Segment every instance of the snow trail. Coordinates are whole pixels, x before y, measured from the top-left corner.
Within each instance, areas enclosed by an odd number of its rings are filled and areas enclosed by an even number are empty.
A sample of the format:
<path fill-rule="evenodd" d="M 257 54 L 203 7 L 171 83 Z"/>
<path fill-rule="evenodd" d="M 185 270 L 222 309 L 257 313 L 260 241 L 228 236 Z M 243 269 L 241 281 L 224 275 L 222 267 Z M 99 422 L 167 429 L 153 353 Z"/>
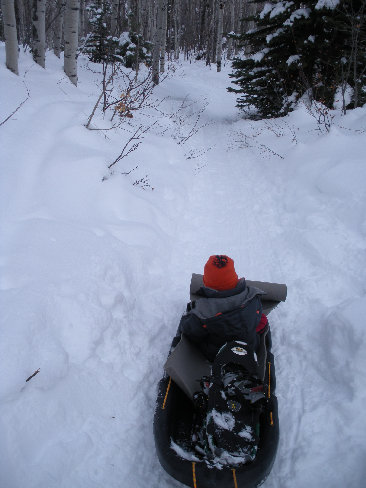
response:
<path fill-rule="evenodd" d="M 96 98 L 94 79 L 81 60 L 79 88 L 72 87 L 64 77 L 60 61 L 49 55 L 47 70 L 40 70 L 22 53 L 31 97 L 14 119 L 1 128 L 2 174 L 0 201 L 2 212 L 1 278 L 0 399 L 0 485 L 6 488 L 80 488 L 133 486 L 158 488 L 182 487 L 162 470 L 155 454 L 152 427 L 157 385 L 173 334 L 188 300 L 191 272 L 201 272 L 210 254 L 225 253 L 234 258 L 238 273 L 249 279 L 287 283 L 289 299 L 270 314 L 276 365 L 281 437 L 278 455 L 266 488 L 361 487 L 363 474 L 365 419 L 359 415 L 365 400 L 365 351 L 364 326 L 359 324 L 366 311 L 364 278 L 366 229 L 363 152 L 365 134 L 346 133 L 337 127 L 327 136 L 315 137 L 314 122 L 300 109 L 284 120 L 252 123 L 239 118 L 233 95 L 225 91 L 229 82 L 226 70 L 219 74 L 199 63 L 185 64 L 154 92 L 158 100 L 167 97 L 162 107 L 172 118 L 162 117 L 137 151 L 117 168 L 115 175 L 102 183 L 108 164 L 117 156 L 126 137 L 120 133 L 87 131 L 83 126 Z M 21 81 L 1 66 L 1 74 L 11 94 L 24 91 Z M 347 117 L 350 130 L 366 124 L 364 110 Z M 154 190 L 143 190 L 132 183 L 146 174 Z M 177 144 L 193 127 L 199 113 L 197 129 L 183 144 Z M 24 380 L 39 367 L 41 372 L 28 383 Z M 183 102 L 185 107 L 181 121 L 176 112 Z M 119 173 L 140 166 L 128 176 Z M 8 99 L 1 106 L 11 112 Z"/>
<path fill-rule="evenodd" d="M 360 401 L 364 394 L 353 387 L 348 372 L 356 367 L 347 359 L 354 356 L 360 336 L 348 318 L 339 321 L 338 317 L 345 304 L 351 309 L 365 307 L 365 299 L 355 300 L 364 272 L 360 262 L 365 262 L 365 243 L 358 235 L 347 238 L 354 230 L 331 214 L 337 208 L 344 213 L 344 203 L 339 207 L 338 195 L 321 194 L 313 196 L 313 189 L 308 186 L 299 188 L 293 178 L 294 170 L 292 161 L 289 156 L 282 161 L 273 157 L 257 159 L 250 150 L 237 149 L 228 143 L 232 130 L 237 126 L 244 126 L 244 133 L 252 124 L 238 121 L 234 112 L 223 118 L 219 110 L 209 105 L 207 117 L 210 123 L 187 142 L 195 150 L 207 151 L 206 162 L 195 174 L 187 195 L 186 206 L 173 256 L 182 268 L 200 272 L 209 254 L 225 253 L 235 258 L 237 270 L 249 279 L 287 283 L 289 290 L 288 300 L 272 313 L 270 318 L 277 369 L 281 430 L 280 448 L 272 473 L 264 485 L 269 487 L 342 486 L 358 486 L 363 473 L 357 464 L 361 454 L 352 460 L 348 454 L 352 438 L 333 447 L 328 441 L 339 437 L 339 411 L 337 406 L 343 405 L 343 420 L 350 429 L 353 422 L 350 418 L 354 403 L 347 401 L 355 395 Z M 305 175 L 305 164 L 315 158 L 312 149 L 302 147 L 301 162 L 295 170 Z M 343 471 L 324 468 L 331 459 L 344 459 Z M 323 146 L 313 165 L 318 164 L 320 173 Z M 268 152 L 277 153 L 277 148 L 266 141 Z M 332 235 L 337 243 L 346 239 L 348 244 L 333 246 Z M 296 146 L 290 154 L 294 160 L 298 157 Z M 356 196 L 353 203 L 359 208 L 361 202 Z M 355 442 L 361 452 L 365 452 L 355 437 Z M 221 105 L 229 99 L 221 95 Z M 293 206 L 298 199 L 302 199 L 301 205 Z M 195 97 L 199 99 L 199 90 L 195 88 Z M 357 352 L 357 362 L 361 361 L 361 353 Z M 308 469 L 314 456 L 317 461 Z M 282 150 L 288 150 L 285 139 Z M 330 288 L 328 279 L 335 279 Z M 322 185 L 323 175 L 316 184 Z"/>

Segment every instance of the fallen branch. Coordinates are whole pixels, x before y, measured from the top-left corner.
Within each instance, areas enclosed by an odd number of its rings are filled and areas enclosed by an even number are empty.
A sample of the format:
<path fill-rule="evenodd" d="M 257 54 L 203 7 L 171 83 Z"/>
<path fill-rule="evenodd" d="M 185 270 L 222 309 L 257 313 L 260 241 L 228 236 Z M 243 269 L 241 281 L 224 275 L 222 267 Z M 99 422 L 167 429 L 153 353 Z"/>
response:
<path fill-rule="evenodd" d="M 108 169 L 111 170 L 111 168 L 121 160 L 129 155 L 129 154 L 137 149 L 141 143 L 143 138 L 143 134 L 144 134 L 156 124 L 155 122 L 149 126 L 144 128 L 140 125 L 126 143 L 123 148 L 120 154 L 112 163 L 108 165 Z M 138 142 L 132 142 L 136 140 Z"/>

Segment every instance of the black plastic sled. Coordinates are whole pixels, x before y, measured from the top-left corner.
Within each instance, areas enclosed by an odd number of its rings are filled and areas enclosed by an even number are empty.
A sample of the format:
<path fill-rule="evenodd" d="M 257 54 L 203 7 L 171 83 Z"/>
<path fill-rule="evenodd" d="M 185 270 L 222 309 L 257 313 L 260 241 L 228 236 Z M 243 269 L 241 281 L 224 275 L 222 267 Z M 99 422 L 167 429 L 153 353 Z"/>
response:
<path fill-rule="evenodd" d="M 197 349 L 184 337 L 175 337 L 165 367 L 165 374 L 159 383 L 154 422 L 154 435 L 157 454 L 162 467 L 174 478 L 185 485 L 195 488 L 254 488 L 260 485 L 268 476 L 275 460 L 279 438 L 278 404 L 275 394 L 276 383 L 274 361 L 271 351 L 271 336 L 267 326 L 266 333 L 261 335 L 261 344 L 255 360 L 259 373 L 256 377 L 257 385 L 263 385 L 260 413 L 258 415 L 258 434 L 255 455 L 250 460 L 221 463 L 216 459 L 208 458 L 199 451 L 192 435 L 197 421 L 197 404 L 192 400 L 202 384 L 202 378 L 211 378 L 216 365 L 208 362 Z M 262 297 L 263 311 L 267 316 L 273 308 L 286 299 L 287 290 L 285 285 L 270 283 L 247 281 L 248 285 L 262 289 L 267 294 Z M 191 299 L 195 298 L 195 292 L 202 284 L 202 275 L 193 274 L 191 285 Z M 224 356 L 240 348 L 240 343 L 228 343 L 217 356 Z M 233 414 L 240 419 L 241 412 Z M 241 369 L 239 357 L 237 368 Z"/>

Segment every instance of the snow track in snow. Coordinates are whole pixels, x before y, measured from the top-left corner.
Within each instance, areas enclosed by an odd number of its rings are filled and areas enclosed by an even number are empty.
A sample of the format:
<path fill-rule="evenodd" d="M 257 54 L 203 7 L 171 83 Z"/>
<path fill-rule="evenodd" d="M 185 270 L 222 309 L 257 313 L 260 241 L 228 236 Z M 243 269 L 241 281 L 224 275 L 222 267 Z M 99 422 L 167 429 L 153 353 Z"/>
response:
<path fill-rule="evenodd" d="M 161 469 L 155 453 L 152 429 L 157 384 L 175 330 L 188 298 L 191 272 L 201 272 L 209 254 L 226 253 L 233 257 L 239 274 L 249 279 L 287 283 L 289 292 L 287 301 L 270 314 L 276 364 L 281 440 L 276 461 L 265 488 L 355 487 L 362 486 L 366 426 L 362 413 L 366 388 L 364 376 L 366 348 L 362 318 L 366 311 L 365 288 L 365 202 L 363 153 L 365 134 L 352 131 L 366 125 L 365 111 L 353 111 L 341 125 L 349 124 L 349 132 L 336 128 L 327 136 L 315 136 L 314 123 L 302 108 L 284 120 L 252 123 L 239 118 L 233 96 L 225 91 L 229 83 L 226 70 L 219 74 L 199 63 L 186 64 L 154 91 L 158 99 L 166 98 L 160 107 L 173 117 L 161 117 L 138 150 L 117 167 L 115 175 L 102 183 L 108 165 L 117 156 L 127 137 L 125 133 L 88 131 L 83 127 L 97 97 L 92 73 L 81 64 L 79 88 L 73 87 L 64 77 L 60 61 L 50 55 L 46 71 L 34 66 L 28 55 L 20 54 L 31 96 L 16 116 L 0 128 L 2 175 L 0 201 L 2 211 L 1 272 L 0 403 L 0 485 L 6 488 L 181 487 Z M 13 99 L 24 92 L 23 81 L 1 67 L 1 75 Z M 151 187 L 144 191 L 132 183 L 147 174 Z M 181 144 L 176 143 L 191 131 L 199 112 L 199 130 Z M 14 107 L 8 98 L 1 103 L 7 116 Z M 40 367 L 40 373 L 26 384 L 24 380 Z M 137 114 L 131 125 L 146 121 Z M 130 175 L 119 175 L 138 166 Z M 186 109 L 177 112 L 183 101 Z"/>

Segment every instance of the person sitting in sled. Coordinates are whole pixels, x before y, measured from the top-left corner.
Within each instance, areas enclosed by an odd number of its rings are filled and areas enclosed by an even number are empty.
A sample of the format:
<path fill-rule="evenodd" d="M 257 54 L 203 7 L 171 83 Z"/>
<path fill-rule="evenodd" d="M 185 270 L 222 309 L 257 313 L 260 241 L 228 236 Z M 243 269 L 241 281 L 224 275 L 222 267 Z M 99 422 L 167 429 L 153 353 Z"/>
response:
<path fill-rule="evenodd" d="M 208 360 L 212 363 L 220 348 L 227 342 L 235 340 L 245 341 L 252 350 L 257 351 L 260 343 L 260 335 L 265 329 L 268 323 L 267 317 L 262 313 L 261 295 L 265 293 L 254 287 L 248 286 L 244 278 L 239 279 L 234 267 L 234 261 L 226 255 L 212 255 L 204 266 L 203 285 L 197 293 L 200 298 L 188 304 L 186 313 L 182 316 L 178 330 L 180 334 L 184 334 L 191 342 L 195 343 Z"/>

